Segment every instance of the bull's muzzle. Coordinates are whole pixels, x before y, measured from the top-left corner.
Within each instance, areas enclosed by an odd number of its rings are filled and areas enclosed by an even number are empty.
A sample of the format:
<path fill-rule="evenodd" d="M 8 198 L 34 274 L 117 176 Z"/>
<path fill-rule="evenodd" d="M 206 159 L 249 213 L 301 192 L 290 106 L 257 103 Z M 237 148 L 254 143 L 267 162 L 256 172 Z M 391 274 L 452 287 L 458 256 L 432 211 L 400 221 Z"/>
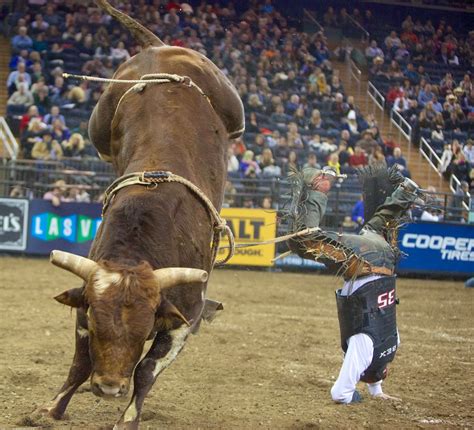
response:
<path fill-rule="evenodd" d="M 104 376 L 99 376 L 95 374 L 91 378 L 91 387 L 92 391 L 96 396 L 101 397 L 116 398 L 126 396 L 129 390 L 130 384 L 129 378 L 112 378 Z"/>

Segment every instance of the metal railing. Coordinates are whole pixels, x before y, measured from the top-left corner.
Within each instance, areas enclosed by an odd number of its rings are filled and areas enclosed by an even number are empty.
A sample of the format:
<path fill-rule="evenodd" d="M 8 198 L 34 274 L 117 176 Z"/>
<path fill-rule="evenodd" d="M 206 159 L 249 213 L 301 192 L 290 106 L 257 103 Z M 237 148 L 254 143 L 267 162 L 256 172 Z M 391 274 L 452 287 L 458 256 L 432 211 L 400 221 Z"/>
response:
<path fill-rule="evenodd" d="M 361 41 L 366 41 L 368 42 L 370 38 L 370 33 L 357 21 L 350 15 L 349 14 L 347 15 L 352 24 L 356 27 L 361 31 L 363 35 L 361 39 L 363 40 Z"/>
<path fill-rule="evenodd" d="M 349 58 L 349 66 L 351 85 L 353 79 L 355 80 L 357 88 L 357 95 L 360 99 L 361 88 L 362 72 L 357 66 L 353 60 Z"/>
<path fill-rule="evenodd" d="M 304 15 L 314 24 L 318 27 L 321 32 L 324 32 L 324 28 L 316 19 L 312 12 L 304 8 L 303 11 Z"/>
<path fill-rule="evenodd" d="M 449 186 L 452 192 L 455 193 L 461 189 L 461 183 L 457 177 L 453 174 L 451 174 L 449 182 Z M 469 211 L 471 206 L 471 198 L 472 198 L 470 193 L 466 193 L 466 200 L 468 201 L 462 200 L 462 205 L 465 210 Z"/>
<path fill-rule="evenodd" d="M 404 119 L 400 113 L 393 109 L 392 109 L 390 113 L 390 128 L 391 130 L 393 125 L 408 141 L 410 147 L 412 142 L 412 126 Z"/>
<path fill-rule="evenodd" d="M 439 170 L 439 166 L 441 165 L 441 160 L 437 154 L 426 139 L 422 137 L 420 142 L 420 146 L 419 150 L 421 154 L 427 161 L 432 168 L 439 177 L 443 176 Z"/>
<path fill-rule="evenodd" d="M 90 195 L 90 201 L 101 201 L 105 189 L 115 177 L 114 173 L 103 171 L 78 170 L 64 167 L 64 162 L 40 162 L 28 160 L 20 161 L 7 160 L 5 164 L 0 164 L 0 197 L 13 197 L 42 198 L 44 194 L 57 186 L 56 181 L 62 179 L 66 184 L 60 186 L 65 188 L 65 197 L 73 189 L 85 190 Z M 251 179 L 229 176 L 224 201 L 224 207 L 261 207 L 264 197 L 271 197 L 274 208 L 284 215 L 289 208 L 290 194 L 290 184 L 282 178 L 257 178 Z M 360 185 L 355 175 L 350 175 L 347 180 L 342 183 L 336 183 L 329 197 L 327 210 L 322 226 L 338 228 L 342 225 L 345 217 L 349 216 L 356 201 L 360 198 L 361 190 Z M 436 198 L 438 210 L 446 214 L 445 220 L 461 221 L 466 218 L 466 210 L 470 201 L 460 204 L 461 198 L 451 193 L 441 193 L 431 193 Z M 452 183 L 452 189 L 460 185 L 459 180 L 453 176 Z"/>
<path fill-rule="evenodd" d="M 6 152 L 7 152 L 10 159 L 16 160 L 19 150 L 18 142 L 13 135 L 4 117 L 0 117 L 0 139 Z"/>
<path fill-rule="evenodd" d="M 369 81 L 367 87 L 367 112 L 369 112 L 369 100 L 373 101 L 373 108 L 372 110 L 375 117 L 376 117 L 376 106 L 379 110 L 379 114 L 380 118 L 381 129 L 383 129 L 385 118 L 385 98 L 380 91 L 379 92 L 372 82 Z"/>

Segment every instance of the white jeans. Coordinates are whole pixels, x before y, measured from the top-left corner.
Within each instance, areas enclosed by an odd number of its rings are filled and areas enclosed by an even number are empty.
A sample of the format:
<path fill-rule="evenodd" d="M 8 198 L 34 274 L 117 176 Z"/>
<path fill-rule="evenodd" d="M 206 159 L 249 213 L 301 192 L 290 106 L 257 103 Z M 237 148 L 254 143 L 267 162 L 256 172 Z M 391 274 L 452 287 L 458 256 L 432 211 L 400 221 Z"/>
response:
<path fill-rule="evenodd" d="M 334 401 L 340 403 L 347 403 L 351 402 L 353 394 L 360 379 L 361 374 L 368 368 L 372 360 L 374 351 L 372 339 L 367 334 L 359 333 L 348 338 L 348 347 L 345 355 L 343 364 L 340 370 L 339 375 L 335 383 L 331 389 L 331 396 Z M 365 284 L 380 278 L 382 276 L 376 275 L 371 275 L 366 277 L 358 279 L 352 282 L 350 281 L 345 282 L 340 295 L 348 295 L 352 294 Z M 382 393 L 382 381 L 381 380 L 372 384 L 368 384 L 369 393 L 373 396 Z"/>
<path fill-rule="evenodd" d="M 368 368 L 372 360 L 374 348 L 372 339 L 366 334 L 360 333 L 350 337 L 348 341 L 348 348 L 344 358 L 343 364 L 340 370 L 339 375 L 335 383 L 331 389 L 331 395 L 333 400 L 339 403 L 349 403 L 352 399 L 353 394 L 360 379 L 360 375 Z M 369 393 L 373 396 L 382 393 L 382 380 L 372 384 L 368 384 Z"/>

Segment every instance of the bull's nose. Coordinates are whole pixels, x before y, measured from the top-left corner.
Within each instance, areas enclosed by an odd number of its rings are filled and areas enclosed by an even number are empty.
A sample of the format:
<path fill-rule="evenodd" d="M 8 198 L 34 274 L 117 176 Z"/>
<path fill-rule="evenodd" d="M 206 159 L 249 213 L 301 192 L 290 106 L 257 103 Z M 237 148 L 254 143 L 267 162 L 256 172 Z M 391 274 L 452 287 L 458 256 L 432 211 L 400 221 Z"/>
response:
<path fill-rule="evenodd" d="M 119 383 L 113 383 L 105 382 L 98 380 L 92 382 L 92 390 L 94 394 L 100 397 L 118 397 L 125 396 L 128 392 L 128 384 L 125 380 Z"/>

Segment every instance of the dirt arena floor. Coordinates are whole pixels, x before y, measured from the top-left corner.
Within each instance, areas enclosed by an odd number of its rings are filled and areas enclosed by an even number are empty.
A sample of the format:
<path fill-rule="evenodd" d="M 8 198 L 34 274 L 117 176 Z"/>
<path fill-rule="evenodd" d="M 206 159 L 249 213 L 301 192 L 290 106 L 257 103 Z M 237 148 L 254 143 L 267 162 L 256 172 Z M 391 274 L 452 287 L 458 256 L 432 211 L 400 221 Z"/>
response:
<path fill-rule="evenodd" d="M 320 275 L 221 270 L 213 272 L 208 296 L 223 301 L 226 309 L 211 325 L 205 324 L 198 335 L 192 337 L 178 359 L 158 380 L 145 403 L 141 429 L 359 429 L 414 429 L 474 428 L 474 422 L 474 305 L 474 290 L 467 289 L 459 282 L 402 279 L 397 283 L 400 300 L 398 311 L 401 346 L 384 386 L 386 392 L 402 399 L 400 403 L 369 398 L 365 387 L 360 386 L 365 401 L 358 405 L 336 405 L 331 401 L 329 391 L 338 373 L 342 357 L 340 350 L 334 291 L 339 282 L 336 278 Z M 37 406 L 52 397 L 65 379 L 73 355 L 74 313 L 52 300 L 53 296 L 78 284 L 75 277 L 39 259 L 0 258 L 0 429 L 25 427 L 25 417 Z M 55 422 L 44 420 L 28 424 L 53 429 L 110 429 L 125 405 L 123 401 L 105 401 L 91 395 L 87 382 L 70 403 L 67 419 Z"/>

